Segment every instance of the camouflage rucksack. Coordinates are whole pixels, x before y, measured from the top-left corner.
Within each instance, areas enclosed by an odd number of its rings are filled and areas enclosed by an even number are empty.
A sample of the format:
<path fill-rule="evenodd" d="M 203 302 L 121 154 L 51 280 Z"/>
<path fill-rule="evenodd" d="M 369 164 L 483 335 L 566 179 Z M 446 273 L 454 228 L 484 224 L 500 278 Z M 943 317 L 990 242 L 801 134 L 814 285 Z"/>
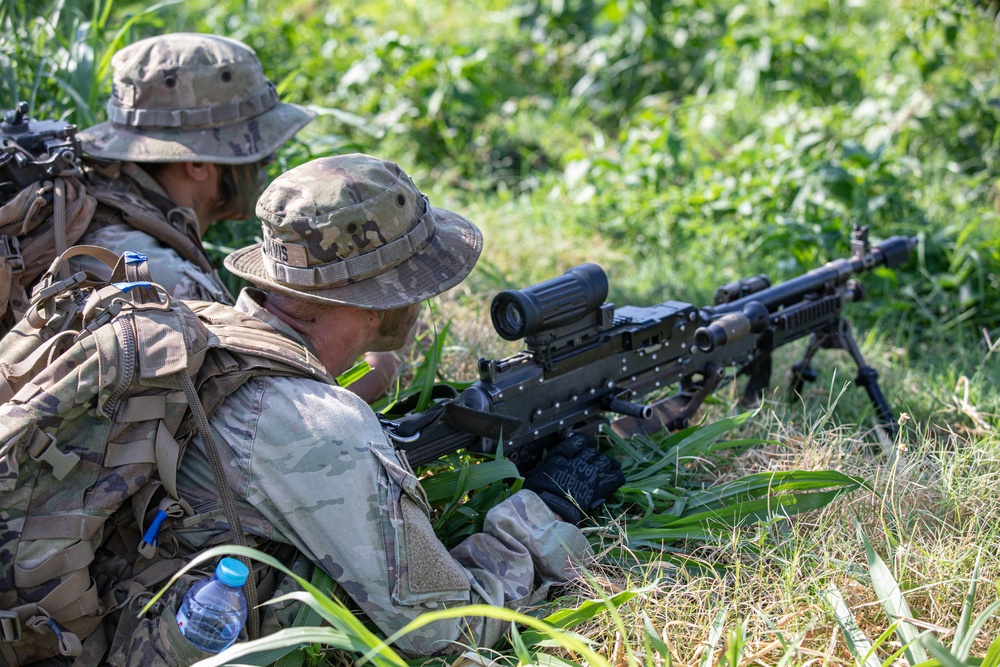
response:
<path fill-rule="evenodd" d="M 77 246 L 58 257 L 35 290 L 27 314 L 4 339 L 0 352 L 0 664 L 18 665 L 57 655 L 79 655 L 82 640 L 92 635 L 106 615 L 125 607 L 149 578 L 110 582 L 92 568 L 96 552 L 125 522 L 138 524 L 138 551 L 148 558 L 158 558 L 157 547 L 169 537 L 169 521 L 161 528 L 164 518 L 195 514 L 176 490 L 176 473 L 184 448 L 196 431 L 201 432 L 235 543 L 246 543 L 207 420 L 227 395 L 253 375 L 293 375 L 333 381 L 306 349 L 238 311 L 220 304 L 174 301 L 149 280 L 145 257 L 133 252 L 119 257 L 99 247 Z M 106 276 L 80 272 L 61 280 L 56 279 L 68 258 L 88 254 L 110 267 Z M 133 576 L 146 568 L 137 554 Z M 246 628 L 254 634 L 257 622 L 252 617 Z M 252 585 L 247 586 L 248 600 L 256 601 Z"/>
<path fill-rule="evenodd" d="M 198 225 L 190 208 L 169 206 L 166 213 L 147 201 L 140 183 L 153 180 L 138 165 L 126 162 L 113 162 L 92 159 L 81 161 L 75 125 L 60 121 L 38 120 L 27 117 L 27 104 L 21 101 L 16 109 L 6 113 L 0 125 L 0 335 L 6 334 L 27 309 L 32 288 L 58 255 L 77 243 L 89 229 L 115 222 L 122 222 L 151 236 L 209 275 L 216 275 L 198 237 Z"/>

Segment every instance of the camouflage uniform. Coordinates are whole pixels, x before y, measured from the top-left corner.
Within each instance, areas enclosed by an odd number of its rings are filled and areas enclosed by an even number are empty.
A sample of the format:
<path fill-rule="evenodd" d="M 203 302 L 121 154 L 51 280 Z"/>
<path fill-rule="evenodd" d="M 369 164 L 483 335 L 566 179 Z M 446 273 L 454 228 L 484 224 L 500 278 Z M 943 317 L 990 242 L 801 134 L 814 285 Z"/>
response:
<path fill-rule="evenodd" d="M 159 240 L 151 234 L 136 228 L 127 221 L 121 210 L 105 203 L 98 203 L 91 224 L 78 244 L 104 247 L 119 255 L 128 250 L 142 253 L 148 256 L 152 279 L 176 298 L 218 302 L 232 304 L 233 298 L 220 280 L 201 244 L 197 222 L 191 209 L 176 207 L 155 180 L 134 162 L 115 162 L 101 167 L 104 173 L 111 172 L 115 177 L 103 178 L 95 165 L 91 172 L 91 187 L 98 183 L 103 193 L 142 208 L 161 225 L 175 229 L 188 243 L 180 248 L 183 253 Z"/>
<path fill-rule="evenodd" d="M 107 106 L 109 121 L 82 131 L 79 136 L 88 166 L 88 188 L 100 201 L 92 223 L 79 243 L 97 245 L 119 252 L 129 249 L 148 254 L 154 279 L 177 297 L 233 303 L 231 296 L 219 280 L 202 247 L 199 229 L 193 210 L 176 206 L 155 180 L 136 163 L 203 162 L 241 166 L 249 174 L 315 116 L 299 106 L 279 102 L 275 87 L 266 77 L 254 52 L 236 40 L 210 35 L 178 33 L 141 40 L 117 52 L 111 62 L 114 70 L 112 94 Z M 254 190 L 256 183 L 237 182 L 237 189 Z M 252 199 L 248 200 L 244 218 L 252 217 Z M 243 192 L 244 198 L 255 197 L 260 191 Z"/>
<path fill-rule="evenodd" d="M 531 491 L 521 491 L 489 512 L 482 533 L 471 536 L 449 552 L 434 535 L 423 490 L 403 456 L 394 451 L 373 412 L 362 400 L 342 388 L 303 378 L 256 377 L 246 383 L 226 399 L 210 421 L 222 448 L 229 482 L 239 500 L 244 529 L 265 539 L 291 543 L 332 576 L 367 617 L 389 635 L 426 610 L 480 602 L 517 608 L 538 602 L 554 583 L 567 581 L 576 565 L 592 556 L 587 541 L 574 525 L 560 521 Z M 264 241 L 229 255 L 227 268 L 271 293 L 279 292 L 302 301 L 374 310 L 406 308 L 451 288 L 468 275 L 482 250 L 482 235 L 468 219 L 431 205 L 399 166 L 361 154 L 315 160 L 282 175 L 265 191 L 257 205 Z M 177 488 L 202 513 L 204 521 L 176 532 L 184 548 L 195 550 L 226 540 L 226 524 L 217 514 L 216 490 L 198 440 L 181 461 Z M 399 640 L 397 648 L 415 655 L 458 650 L 462 643 L 489 646 L 506 630 L 507 623 L 478 617 L 432 624 Z M 283 335 L 310 345 L 306 338 L 261 306 L 264 295 L 254 289 L 242 292 L 237 307 Z"/>
<path fill-rule="evenodd" d="M 357 605 L 388 636 L 428 609 L 478 603 L 517 608 L 537 603 L 554 584 L 571 578 L 574 566 L 590 554 L 588 543 L 576 527 L 559 520 L 531 491 L 521 491 L 489 512 L 482 534 L 473 535 L 449 552 L 434 535 L 423 490 L 402 456 L 388 442 L 373 411 L 358 397 L 345 389 L 304 378 L 259 377 L 247 382 L 224 402 L 211 421 L 246 532 L 271 540 L 290 543 L 330 574 Z M 488 647 L 506 631 L 507 623 L 479 617 L 438 622 L 406 636 L 397 643 L 397 648 L 417 655 L 459 649 L 451 641 Z M 219 509 L 211 470 L 199 440 L 186 454 L 178 474 L 178 491 L 208 516 Z M 193 552 L 227 539 L 229 529 L 221 516 L 192 528 L 174 530 L 183 547 Z M 285 335 L 308 345 L 294 330 L 258 305 L 259 290 L 244 290 L 236 306 Z"/>

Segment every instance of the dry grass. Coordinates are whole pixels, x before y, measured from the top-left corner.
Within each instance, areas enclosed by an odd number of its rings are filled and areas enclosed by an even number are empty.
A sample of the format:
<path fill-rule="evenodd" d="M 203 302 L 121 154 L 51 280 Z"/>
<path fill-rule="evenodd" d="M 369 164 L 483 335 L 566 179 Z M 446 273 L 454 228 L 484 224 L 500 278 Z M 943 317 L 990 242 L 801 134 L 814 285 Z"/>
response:
<path fill-rule="evenodd" d="M 712 647 L 707 644 L 714 621 L 724 611 L 727 634 L 742 628 L 745 644 L 738 658 L 738 665 L 777 665 L 784 659 L 791 665 L 854 665 L 854 660 L 818 591 L 832 583 L 840 590 L 862 630 L 873 641 L 891 625 L 870 582 L 866 557 L 852 521 L 857 520 L 902 587 L 919 629 L 932 631 L 948 645 L 957 626 L 977 556 L 982 555 L 981 583 L 975 609 L 978 614 L 998 596 L 993 589 L 1000 583 L 1000 537 L 998 487 L 1000 480 L 1000 442 L 995 438 L 936 437 L 937 429 L 930 425 L 905 430 L 906 451 L 875 451 L 849 426 L 795 428 L 788 416 L 774 410 L 762 414 L 751 430 L 780 444 L 749 450 L 719 469 L 719 480 L 767 470 L 836 469 L 870 480 L 870 490 L 857 491 L 823 510 L 733 532 L 728 540 L 715 544 L 687 544 L 681 551 L 704 568 L 679 568 L 665 561 L 628 567 L 606 564 L 593 568 L 588 579 L 566 595 L 573 599 L 608 597 L 627 588 L 650 588 L 619 610 L 626 637 L 612 616 L 607 614 L 580 630 L 613 665 L 627 665 L 631 658 L 652 666 L 667 664 L 660 654 L 644 655 L 645 615 L 677 665 L 726 664 L 722 651 L 730 639 L 725 635 Z M 989 643 L 1000 634 L 1000 619 L 993 617 L 981 633 L 971 655 L 983 655 Z M 627 525 L 604 530 L 607 549 L 625 546 L 619 536 L 627 532 Z M 881 660 L 900 646 L 893 635 L 880 649 Z"/>

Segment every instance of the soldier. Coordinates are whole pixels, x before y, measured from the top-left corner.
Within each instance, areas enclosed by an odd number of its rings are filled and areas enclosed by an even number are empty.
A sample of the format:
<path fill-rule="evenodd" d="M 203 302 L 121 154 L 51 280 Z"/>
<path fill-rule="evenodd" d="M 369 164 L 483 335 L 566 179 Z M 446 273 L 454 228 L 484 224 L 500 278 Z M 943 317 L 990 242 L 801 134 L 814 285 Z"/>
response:
<path fill-rule="evenodd" d="M 88 189 L 100 202 L 91 224 L 79 243 L 102 246 L 118 253 L 129 249 L 149 255 L 153 279 L 178 298 L 232 303 L 232 298 L 211 266 L 201 238 L 211 224 L 223 219 L 244 220 L 253 217 L 253 205 L 264 184 L 266 164 L 273 159 L 274 152 L 310 121 L 315 114 L 299 106 L 280 102 L 274 86 L 266 77 L 254 51 L 236 40 L 210 35 L 179 33 L 147 38 L 124 48 L 113 56 L 113 88 L 107 105 L 108 121 L 80 132 L 79 136 L 89 172 Z"/>
<path fill-rule="evenodd" d="M 354 604 L 388 636 L 430 608 L 482 603 L 517 608 L 536 603 L 592 556 L 582 532 L 558 515 L 583 518 L 553 479 L 572 477 L 594 501 L 580 504 L 591 510 L 625 481 L 615 462 L 591 449 L 548 458 L 544 474 L 533 476 L 535 491 L 521 490 L 489 512 L 482 531 L 449 550 L 434 536 L 424 493 L 403 455 L 394 450 L 371 409 L 354 395 L 338 387 L 305 377 L 252 377 L 225 400 L 210 420 L 245 530 L 263 539 L 290 544 L 331 575 Z M 398 166 L 363 154 L 318 159 L 277 177 L 257 203 L 257 216 L 262 220 L 263 242 L 234 252 L 225 260 L 228 269 L 258 286 L 242 291 L 235 308 L 255 324 L 306 345 L 333 376 L 345 370 L 362 350 L 391 350 L 400 347 L 417 317 L 420 303 L 458 284 L 471 271 L 482 249 L 482 235 L 472 223 L 453 212 L 433 207 Z M 183 552 L 193 553 L 226 539 L 227 524 L 215 517 L 218 495 L 201 440 L 195 440 L 184 455 L 177 477 L 177 489 L 192 506 L 208 508 L 202 520 L 188 518 L 174 531 Z M 397 649 L 418 655 L 460 651 L 466 645 L 491 646 L 506 630 L 506 623 L 482 616 L 433 623 L 398 640 Z M 118 655 L 149 655 L 149 642 L 128 646 Z M 192 647 L 177 646 L 171 659 L 181 661 L 197 656 L 178 654 Z"/>
<path fill-rule="evenodd" d="M 274 86 L 266 77 L 255 53 L 240 41 L 212 35 L 177 33 L 144 39 L 117 52 L 112 60 L 113 88 L 107 107 L 109 121 L 84 130 L 79 135 L 88 166 L 88 189 L 99 201 L 92 223 L 78 243 L 105 247 L 119 254 L 127 249 L 148 255 L 153 280 L 177 298 L 234 303 L 212 266 L 202 244 L 202 236 L 211 224 L 220 220 L 246 220 L 253 217 L 253 206 L 265 183 L 266 169 L 275 152 L 314 117 L 314 113 L 300 106 L 280 102 Z M 375 370 L 351 387 L 368 402 L 384 395 L 400 362 L 393 354 L 372 352 L 365 357 Z"/>

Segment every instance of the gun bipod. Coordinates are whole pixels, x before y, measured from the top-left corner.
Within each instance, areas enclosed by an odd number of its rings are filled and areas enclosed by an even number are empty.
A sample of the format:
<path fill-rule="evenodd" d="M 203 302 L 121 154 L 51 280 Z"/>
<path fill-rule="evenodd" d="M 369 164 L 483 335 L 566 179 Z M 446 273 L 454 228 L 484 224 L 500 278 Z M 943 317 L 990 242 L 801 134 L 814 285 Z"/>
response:
<path fill-rule="evenodd" d="M 891 441 L 895 440 L 898 430 L 894 415 L 878 383 L 878 372 L 867 364 L 853 336 L 849 322 L 844 318 L 837 318 L 829 325 L 811 334 L 805 351 L 801 360 L 792 366 L 792 381 L 789 394 L 789 400 L 801 395 L 801 391 L 805 382 L 812 382 L 816 380 L 817 374 L 810 364 L 813 357 L 819 349 L 839 349 L 847 351 L 859 370 L 854 383 L 864 388 L 875 410 L 877 423 L 885 432 L 885 436 Z"/>

